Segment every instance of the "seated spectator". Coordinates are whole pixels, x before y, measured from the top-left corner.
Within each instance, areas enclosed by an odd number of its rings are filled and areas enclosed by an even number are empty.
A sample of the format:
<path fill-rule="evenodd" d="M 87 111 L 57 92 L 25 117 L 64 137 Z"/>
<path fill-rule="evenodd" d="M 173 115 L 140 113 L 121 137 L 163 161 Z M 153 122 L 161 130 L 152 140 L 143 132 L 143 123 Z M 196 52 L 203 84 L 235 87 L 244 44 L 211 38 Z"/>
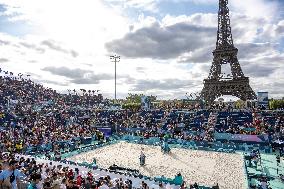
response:
<path fill-rule="evenodd" d="M 28 187 L 27 189 L 41 189 L 41 188 L 37 186 L 41 180 L 41 174 L 37 173 L 35 173 L 31 175 L 30 178 L 31 182 Z"/>
<path fill-rule="evenodd" d="M 174 180 L 174 184 L 179 185 L 181 185 L 183 182 L 183 178 L 181 174 L 182 173 L 178 173 L 175 177 Z"/>

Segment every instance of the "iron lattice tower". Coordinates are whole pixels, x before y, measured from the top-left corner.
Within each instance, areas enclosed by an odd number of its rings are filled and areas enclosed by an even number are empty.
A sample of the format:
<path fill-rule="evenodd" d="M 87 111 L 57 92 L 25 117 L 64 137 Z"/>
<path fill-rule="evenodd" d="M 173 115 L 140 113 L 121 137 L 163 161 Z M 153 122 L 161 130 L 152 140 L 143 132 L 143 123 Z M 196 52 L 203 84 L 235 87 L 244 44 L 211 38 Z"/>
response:
<path fill-rule="evenodd" d="M 251 100 L 256 99 L 256 94 L 252 89 L 249 84 L 249 78 L 244 76 L 240 65 L 237 57 L 238 49 L 234 46 L 231 29 L 228 4 L 228 0 L 219 0 L 218 22 L 218 26 L 216 48 L 213 52 L 213 56 L 214 56 L 208 79 L 204 79 L 204 86 L 201 93 L 201 98 L 210 104 L 218 97 L 225 95 L 230 95 L 235 96 L 243 100 Z M 231 69 L 231 74 L 224 77 L 224 76 L 221 72 L 221 67 L 225 64 L 229 64 Z"/>

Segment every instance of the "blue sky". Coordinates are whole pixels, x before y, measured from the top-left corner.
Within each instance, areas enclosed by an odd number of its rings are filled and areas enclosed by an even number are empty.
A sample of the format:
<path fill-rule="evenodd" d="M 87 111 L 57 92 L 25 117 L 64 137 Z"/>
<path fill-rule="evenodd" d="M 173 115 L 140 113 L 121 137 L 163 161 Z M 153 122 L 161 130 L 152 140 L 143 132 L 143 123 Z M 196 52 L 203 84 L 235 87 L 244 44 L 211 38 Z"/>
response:
<path fill-rule="evenodd" d="M 82 89 L 101 90 L 106 97 L 113 97 L 113 74 L 114 68 L 109 59 L 109 55 L 116 54 L 121 55 L 121 61 L 118 65 L 118 97 L 125 97 L 129 92 L 134 93 L 154 94 L 161 98 L 184 98 L 186 93 L 201 91 L 203 81 L 208 75 L 212 59 L 212 52 L 215 48 L 217 25 L 218 0 L 83 0 L 59 0 L 0 0 L 0 61 L 2 69 L 31 75 L 32 79 L 46 86 L 51 87 L 61 92 L 65 92 L 69 89 Z M 239 61 L 245 74 L 250 77 L 251 85 L 255 91 L 268 91 L 271 97 L 284 97 L 284 2 L 279 0 L 230 0 L 229 4 L 233 36 L 235 45 L 239 50 Z"/>

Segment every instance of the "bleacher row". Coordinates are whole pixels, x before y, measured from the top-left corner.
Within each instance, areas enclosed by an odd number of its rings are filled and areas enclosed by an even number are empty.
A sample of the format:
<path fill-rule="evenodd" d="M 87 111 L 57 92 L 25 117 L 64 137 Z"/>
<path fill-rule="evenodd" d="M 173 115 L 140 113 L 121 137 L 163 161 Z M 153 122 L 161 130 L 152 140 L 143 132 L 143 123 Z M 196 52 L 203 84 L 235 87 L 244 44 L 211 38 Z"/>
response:
<path fill-rule="evenodd" d="M 226 130 L 230 127 L 228 126 L 231 125 L 234 127 L 240 127 L 244 125 L 246 123 L 252 123 L 253 121 L 252 114 L 247 112 L 219 112 L 218 114 L 216 126 L 216 130 L 219 131 L 220 131 L 220 127 L 223 127 L 224 130 Z M 222 124 L 222 121 L 226 122 L 224 123 L 226 124 Z M 227 122 L 231 122 L 231 124 L 229 123 Z M 226 119 L 231 118 L 228 120 Z"/>

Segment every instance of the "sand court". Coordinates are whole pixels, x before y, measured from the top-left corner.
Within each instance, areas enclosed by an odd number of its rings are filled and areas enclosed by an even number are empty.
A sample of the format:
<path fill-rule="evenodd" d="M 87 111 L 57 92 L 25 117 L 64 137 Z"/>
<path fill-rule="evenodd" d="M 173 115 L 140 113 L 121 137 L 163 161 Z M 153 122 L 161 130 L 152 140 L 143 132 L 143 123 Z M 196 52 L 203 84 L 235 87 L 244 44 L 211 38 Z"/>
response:
<path fill-rule="evenodd" d="M 67 159 L 78 162 L 92 162 L 95 157 L 99 166 L 99 167 L 106 168 L 114 164 L 123 167 L 134 169 L 138 169 L 142 175 L 153 177 L 162 175 L 169 178 L 173 178 L 179 171 L 188 185 L 197 181 L 200 185 L 211 186 L 218 182 L 220 188 L 233 189 L 241 189 L 246 188 L 246 180 L 243 167 L 243 158 L 241 154 L 234 154 L 215 152 L 192 150 L 186 149 L 172 148 L 170 154 L 163 154 L 159 146 L 154 146 L 135 144 L 124 142 L 119 142 L 119 143 L 106 146 L 87 152 L 76 155 Z M 140 167 L 139 156 L 142 148 L 146 158 L 146 166 Z"/>

